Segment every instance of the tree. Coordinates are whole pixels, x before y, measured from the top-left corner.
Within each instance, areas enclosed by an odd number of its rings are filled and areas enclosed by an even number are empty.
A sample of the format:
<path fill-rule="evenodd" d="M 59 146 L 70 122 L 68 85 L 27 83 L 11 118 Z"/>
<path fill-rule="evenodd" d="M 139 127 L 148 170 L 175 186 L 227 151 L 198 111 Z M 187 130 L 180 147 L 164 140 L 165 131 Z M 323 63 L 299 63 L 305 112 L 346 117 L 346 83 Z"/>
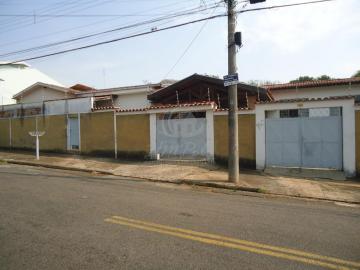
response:
<path fill-rule="evenodd" d="M 353 73 L 352 78 L 360 77 L 360 70 L 359 70 L 354 74 Z"/>
<path fill-rule="evenodd" d="M 326 75 L 322 75 L 318 77 L 305 76 L 301 76 L 294 80 L 290 81 L 290 83 L 305 82 L 317 80 L 331 80 L 332 78 L 330 76 Z"/>
<path fill-rule="evenodd" d="M 326 75 L 322 75 L 318 77 L 317 76 L 317 80 L 331 80 L 332 78 L 330 76 Z"/>
<path fill-rule="evenodd" d="M 308 76 L 301 76 L 296 79 L 289 82 L 291 83 L 304 82 L 310 81 L 314 81 L 315 79 L 314 77 Z"/>

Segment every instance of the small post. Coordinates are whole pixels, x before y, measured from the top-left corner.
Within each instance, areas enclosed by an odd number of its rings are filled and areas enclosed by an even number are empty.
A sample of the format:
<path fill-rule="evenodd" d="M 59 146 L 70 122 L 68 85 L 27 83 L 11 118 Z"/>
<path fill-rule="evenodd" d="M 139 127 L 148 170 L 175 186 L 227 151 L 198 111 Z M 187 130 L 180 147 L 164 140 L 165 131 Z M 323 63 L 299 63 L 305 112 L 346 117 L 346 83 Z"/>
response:
<path fill-rule="evenodd" d="M 29 135 L 33 137 L 36 137 L 36 160 L 39 160 L 39 137 L 43 136 L 45 133 L 45 131 L 31 131 L 33 132 L 29 132 Z"/>
<path fill-rule="evenodd" d="M 36 160 L 39 160 L 39 136 L 37 133 L 36 138 Z"/>

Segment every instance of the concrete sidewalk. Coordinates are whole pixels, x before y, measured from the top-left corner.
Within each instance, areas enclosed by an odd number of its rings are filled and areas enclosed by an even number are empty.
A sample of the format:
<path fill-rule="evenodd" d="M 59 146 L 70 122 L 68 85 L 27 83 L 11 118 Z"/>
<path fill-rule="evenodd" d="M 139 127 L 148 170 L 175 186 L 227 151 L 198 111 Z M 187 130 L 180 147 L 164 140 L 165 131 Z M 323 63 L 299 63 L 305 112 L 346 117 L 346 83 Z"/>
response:
<path fill-rule="evenodd" d="M 227 183 L 227 173 L 225 169 L 221 167 L 203 162 L 149 161 L 141 162 L 123 161 L 106 158 L 99 158 L 59 154 L 42 154 L 40 161 L 36 161 L 33 153 L 27 152 L 14 152 L 0 151 L 0 160 L 6 161 L 10 163 L 38 166 L 43 166 L 51 168 L 77 170 L 96 173 L 100 173 L 126 177 L 144 179 L 152 181 L 203 186 L 258 192 L 276 195 L 281 195 L 306 198 L 355 203 L 360 203 L 360 182 L 352 181 L 333 181 L 302 179 L 289 177 L 273 176 L 264 173 L 253 171 L 246 171 L 242 170 L 240 176 L 240 184 L 237 186 L 231 183 Z"/>

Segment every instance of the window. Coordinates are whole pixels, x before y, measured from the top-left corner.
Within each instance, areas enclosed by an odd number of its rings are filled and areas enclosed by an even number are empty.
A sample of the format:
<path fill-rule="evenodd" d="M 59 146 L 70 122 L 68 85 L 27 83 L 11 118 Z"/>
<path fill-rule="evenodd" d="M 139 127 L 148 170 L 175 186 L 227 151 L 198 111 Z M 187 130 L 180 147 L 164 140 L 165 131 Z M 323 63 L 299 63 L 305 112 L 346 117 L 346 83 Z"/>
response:
<path fill-rule="evenodd" d="M 309 116 L 309 109 L 300 109 L 299 112 L 299 117 L 306 118 L 310 117 Z"/>
<path fill-rule="evenodd" d="M 332 107 L 334 108 L 330 108 L 330 116 L 340 116 L 342 115 L 342 111 L 341 109 L 343 108 L 339 107 Z"/>
<path fill-rule="evenodd" d="M 179 119 L 198 118 L 204 118 L 206 117 L 206 113 L 204 112 L 181 112 L 179 113 L 164 113 L 158 114 L 158 120 Z"/>
<path fill-rule="evenodd" d="M 358 96 L 355 96 L 355 103 L 358 103 L 359 105 L 360 101 L 360 95 L 356 95 Z"/>
<path fill-rule="evenodd" d="M 280 118 L 295 118 L 299 116 L 299 111 L 296 109 L 292 109 L 290 110 L 280 110 Z"/>

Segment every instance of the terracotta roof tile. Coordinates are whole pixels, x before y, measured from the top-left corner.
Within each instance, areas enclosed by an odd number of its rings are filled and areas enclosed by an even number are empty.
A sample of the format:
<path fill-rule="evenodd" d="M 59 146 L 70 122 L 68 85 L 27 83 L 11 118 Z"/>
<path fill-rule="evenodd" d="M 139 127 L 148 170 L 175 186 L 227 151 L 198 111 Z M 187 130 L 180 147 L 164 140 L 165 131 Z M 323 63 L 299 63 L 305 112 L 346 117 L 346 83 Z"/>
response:
<path fill-rule="evenodd" d="M 115 110 L 119 108 L 112 106 L 104 106 L 102 107 L 95 107 L 91 110 L 94 111 L 109 110 Z"/>
<path fill-rule="evenodd" d="M 177 104 L 168 104 L 164 105 L 152 106 L 147 109 L 152 110 L 159 109 L 174 108 L 189 107 L 206 106 L 212 106 L 210 105 L 216 106 L 215 102 L 211 101 L 204 101 L 202 102 L 187 103 Z"/>
<path fill-rule="evenodd" d="M 136 108 L 134 109 L 117 109 L 116 112 L 137 112 L 146 111 L 149 109 L 147 108 Z"/>
<path fill-rule="evenodd" d="M 228 111 L 230 110 L 227 108 L 217 108 L 215 111 L 215 112 Z M 252 109 L 246 108 L 238 108 L 238 111 L 250 110 Z"/>
<path fill-rule="evenodd" d="M 354 99 L 354 96 L 335 96 L 337 97 L 333 97 L 315 98 L 306 98 L 288 99 L 279 100 L 269 101 L 264 101 L 258 102 L 255 104 L 267 104 L 280 103 L 284 103 L 301 102 L 305 102 L 320 101 L 339 100 Z"/>
<path fill-rule="evenodd" d="M 319 87 L 334 86 L 338 85 L 359 84 L 360 84 L 360 77 L 355 77 L 357 78 L 334 79 L 330 80 L 320 80 L 304 82 L 290 83 L 280 84 L 268 85 L 264 85 L 263 87 L 268 90 L 273 91 L 273 90 L 292 89 L 302 88 Z"/>

